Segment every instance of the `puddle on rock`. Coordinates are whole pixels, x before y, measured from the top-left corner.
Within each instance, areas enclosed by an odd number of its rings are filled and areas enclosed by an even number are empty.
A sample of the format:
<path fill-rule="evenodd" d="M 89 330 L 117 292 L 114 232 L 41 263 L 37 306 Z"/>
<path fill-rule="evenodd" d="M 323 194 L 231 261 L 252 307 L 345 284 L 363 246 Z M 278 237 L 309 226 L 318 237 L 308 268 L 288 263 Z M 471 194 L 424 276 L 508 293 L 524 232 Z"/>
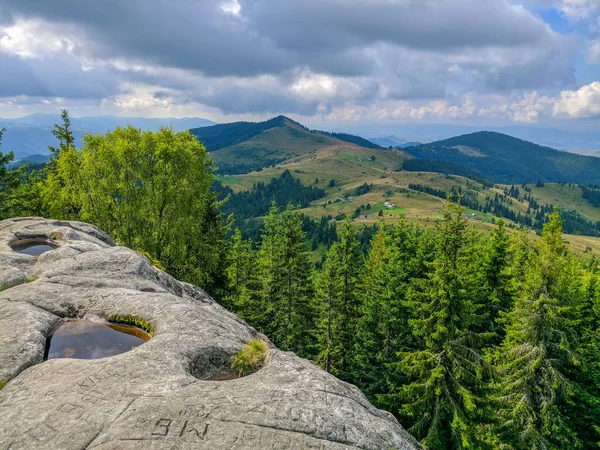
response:
<path fill-rule="evenodd" d="M 89 359 L 98 359 L 116 355 L 129 351 L 150 339 L 150 335 L 140 329 L 130 326 L 107 323 L 100 323 L 88 320 L 64 321 L 55 332 L 48 338 L 44 360 L 60 358 Z"/>
<path fill-rule="evenodd" d="M 53 250 L 57 247 L 53 245 L 47 240 L 43 239 L 27 239 L 29 240 L 18 241 L 12 245 L 14 251 L 21 254 L 25 254 L 33 256 L 38 256 L 49 251 Z"/>

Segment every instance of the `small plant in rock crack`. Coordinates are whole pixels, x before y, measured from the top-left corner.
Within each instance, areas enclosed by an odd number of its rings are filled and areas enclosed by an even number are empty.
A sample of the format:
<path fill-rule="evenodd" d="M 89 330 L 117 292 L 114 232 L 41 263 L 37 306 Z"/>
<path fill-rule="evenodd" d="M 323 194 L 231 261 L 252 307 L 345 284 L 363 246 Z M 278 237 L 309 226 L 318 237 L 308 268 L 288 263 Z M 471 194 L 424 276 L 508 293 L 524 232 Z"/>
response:
<path fill-rule="evenodd" d="M 252 374 L 263 367 L 268 353 L 268 348 L 265 342 L 258 339 L 253 339 L 244 348 L 234 355 L 232 359 L 232 368 L 237 372 L 240 377 Z"/>

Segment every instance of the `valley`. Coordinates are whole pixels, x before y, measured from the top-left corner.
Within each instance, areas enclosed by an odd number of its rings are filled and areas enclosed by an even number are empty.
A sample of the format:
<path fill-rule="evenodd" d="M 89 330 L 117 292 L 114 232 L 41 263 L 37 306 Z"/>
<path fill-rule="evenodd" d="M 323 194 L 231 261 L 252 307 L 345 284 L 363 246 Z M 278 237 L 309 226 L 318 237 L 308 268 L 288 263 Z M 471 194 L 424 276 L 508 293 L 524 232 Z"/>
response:
<path fill-rule="evenodd" d="M 268 183 L 287 170 L 304 185 L 322 189 L 326 194 L 300 211 L 315 221 L 325 217 L 341 220 L 348 215 L 356 221 L 370 226 L 379 222 L 394 223 L 402 214 L 408 221 L 431 224 L 440 219 L 445 194 L 453 190 L 462 192 L 470 224 L 481 232 L 488 233 L 494 229 L 496 220 L 503 218 L 513 230 L 525 226 L 533 231 L 541 229 L 545 215 L 555 206 L 566 214 L 565 223 L 569 244 L 578 253 L 600 255 L 600 209 L 582 197 L 582 189 L 577 184 L 560 182 L 538 182 L 523 184 L 492 183 L 481 177 L 469 178 L 452 173 L 453 163 L 441 164 L 449 173 L 402 170 L 404 163 L 409 160 L 417 163 L 423 161 L 408 153 L 411 149 L 368 148 L 314 132 L 288 119 L 284 119 L 277 126 L 253 133 L 250 139 L 240 141 L 222 148 L 215 146 L 211 152 L 218 168 L 216 179 L 236 193 L 251 190 L 256 183 Z M 471 146 L 462 146 L 456 151 L 468 158 L 485 159 L 482 153 Z M 243 163 L 257 168 L 247 173 L 228 173 L 233 164 Z M 549 154 L 563 158 L 563 153 L 540 146 L 544 158 Z M 535 153 L 528 158 L 535 164 L 537 145 L 526 143 Z M 368 191 L 357 195 L 355 190 L 366 183 L 369 187 Z M 579 155 L 565 154 L 568 159 L 579 159 Z M 513 138 L 506 136 L 501 139 L 512 142 Z M 468 143 L 472 144 L 473 136 L 468 136 Z M 441 146 L 428 144 L 436 149 Z M 501 151 L 496 147 L 496 154 Z"/>

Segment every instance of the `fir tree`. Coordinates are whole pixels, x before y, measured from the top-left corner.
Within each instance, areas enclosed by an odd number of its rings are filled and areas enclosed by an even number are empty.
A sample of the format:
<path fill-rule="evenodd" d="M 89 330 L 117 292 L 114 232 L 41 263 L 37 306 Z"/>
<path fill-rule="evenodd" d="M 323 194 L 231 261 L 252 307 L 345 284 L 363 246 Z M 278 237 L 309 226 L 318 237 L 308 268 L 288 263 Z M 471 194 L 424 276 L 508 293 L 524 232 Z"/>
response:
<path fill-rule="evenodd" d="M 477 286 L 481 289 L 478 295 L 481 308 L 480 312 L 484 319 L 482 323 L 477 329 L 482 332 L 488 332 L 492 334 L 493 343 L 497 345 L 501 342 L 504 333 L 502 325 L 497 322 L 500 314 L 508 312 L 512 309 L 513 294 L 510 267 L 509 237 L 505 230 L 504 221 L 500 219 L 487 244 L 480 248 L 480 263 Z"/>
<path fill-rule="evenodd" d="M 62 124 L 55 124 L 52 133 L 59 141 L 59 147 L 55 147 L 49 146 L 48 148 L 51 154 L 51 160 L 50 165 L 53 166 L 54 162 L 63 150 L 74 146 L 74 137 L 71 128 L 71 123 L 68 110 L 62 108 L 61 115 Z"/>
<path fill-rule="evenodd" d="M 346 220 L 338 232 L 339 242 L 334 243 L 327 254 L 327 258 L 323 271 L 317 283 L 317 298 L 319 302 L 320 314 L 320 349 L 319 360 L 325 369 L 339 377 L 347 380 L 351 379 L 351 370 L 352 353 L 356 339 L 357 326 L 360 313 L 359 279 L 361 263 L 360 246 L 356 229 L 350 220 Z"/>
<path fill-rule="evenodd" d="M 365 392 L 370 399 L 386 391 L 386 365 L 389 361 L 389 356 L 395 354 L 391 344 L 392 336 L 389 322 L 397 317 L 397 311 L 391 312 L 392 302 L 390 284 L 391 239 L 382 223 L 378 232 L 374 237 L 371 243 L 371 249 L 367 258 L 362 278 L 361 292 L 363 296 L 362 301 L 362 314 L 358 324 L 358 331 L 353 371 L 353 382 L 366 387 Z"/>
<path fill-rule="evenodd" d="M 256 256 L 250 241 L 243 239 L 240 229 L 237 227 L 230 240 L 229 250 L 227 256 L 227 267 L 226 271 L 227 279 L 227 295 L 224 302 L 226 307 L 231 308 L 245 319 L 253 322 L 257 320 L 256 302 L 257 298 Z"/>
<path fill-rule="evenodd" d="M 306 239 L 306 234 L 302 228 L 302 219 L 299 213 L 289 204 L 281 220 L 282 244 L 282 261 L 283 289 L 281 313 L 277 315 L 275 323 L 278 328 L 275 332 L 274 337 L 278 336 L 281 347 L 286 350 L 291 350 L 304 357 L 312 356 L 315 348 L 314 326 L 315 314 L 313 308 L 313 288 L 311 274 L 311 264 Z"/>
<path fill-rule="evenodd" d="M 565 254 L 565 246 L 562 236 L 562 225 L 559 214 L 555 211 L 544 228 L 542 238 L 526 267 L 524 280 L 514 309 L 507 317 L 506 337 L 495 358 L 501 366 L 500 398 L 504 406 L 499 415 L 498 427 L 501 436 L 506 443 L 517 449 L 544 449 L 579 448 L 580 442 L 571 428 L 564 413 L 564 407 L 571 402 L 575 390 L 565 374 L 577 362 L 570 328 L 573 324 L 573 304 L 577 299 L 578 290 L 577 279 L 570 269 L 572 262 Z"/>
<path fill-rule="evenodd" d="M 275 330 L 275 322 L 276 316 L 279 312 L 278 309 L 283 302 L 283 267 L 281 266 L 283 249 L 281 226 L 281 219 L 278 207 L 273 203 L 263 226 L 262 240 L 258 255 L 259 255 L 260 310 L 253 325 L 272 338 Z"/>
<path fill-rule="evenodd" d="M 483 401 L 479 396 L 482 386 L 482 373 L 488 370 L 488 365 L 483 359 L 479 350 L 481 344 L 477 335 L 470 331 L 471 324 L 477 323 L 477 305 L 471 300 L 470 277 L 466 270 L 468 264 L 466 220 L 462 218 L 463 208 L 447 200 L 444 211 L 444 218 L 438 230 L 436 259 L 433 263 L 434 271 L 427 279 L 419 283 L 419 290 L 408 299 L 415 318 L 410 321 L 415 335 L 423 339 L 424 349 L 398 353 L 399 361 L 391 366 L 409 379 L 409 383 L 401 387 L 393 386 L 394 391 L 383 399 L 408 420 L 411 432 L 422 441 L 425 446 L 432 449 L 465 448 L 476 446 L 478 441 L 476 426 Z"/>
<path fill-rule="evenodd" d="M 311 356 L 315 349 L 313 299 L 313 290 L 311 274 L 311 265 L 306 240 L 306 234 L 302 229 L 302 220 L 300 214 L 290 205 L 282 215 L 274 203 L 264 226 L 263 237 L 259 255 L 260 309 L 255 315 L 254 323 L 270 337 L 283 350 L 292 350 L 303 356 Z"/>
<path fill-rule="evenodd" d="M 365 391 L 369 398 L 376 402 L 377 397 L 389 393 L 390 375 L 388 365 L 394 361 L 398 352 L 415 349 L 416 344 L 408 323 L 410 316 L 405 303 L 411 279 L 423 275 L 427 270 L 427 264 L 431 258 L 432 250 L 428 242 L 428 234 L 421 232 L 415 227 L 408 226 L 405 220 L 402 216 L 395 225 L 392 237 L 382 224 L 379 231 L 372 240 L 370 253 L 365 265 L 361 289 L 363 293 L 362 310 L 356 347 L 355 368 L 353 372 L 353 381 L 362 386 L 366 386 Z M 393 384 L 402 383 L 401 379 L 394 379 Z"/>

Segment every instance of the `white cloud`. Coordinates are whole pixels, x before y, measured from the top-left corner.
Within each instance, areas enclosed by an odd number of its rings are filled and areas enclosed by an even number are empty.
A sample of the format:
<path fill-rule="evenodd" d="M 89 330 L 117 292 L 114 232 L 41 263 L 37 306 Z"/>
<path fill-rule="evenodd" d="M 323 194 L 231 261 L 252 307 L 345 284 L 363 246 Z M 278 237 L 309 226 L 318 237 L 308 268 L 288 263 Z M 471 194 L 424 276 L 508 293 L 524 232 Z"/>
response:
<path fill-rule="evenodd" d="M 570 19 L 574 20 L 591 19 L 600 12 L 600 2 L 597 0 L 562 0 L 558 2 L 558 9 Z"/>
<path fill-rule="evenodd" d="M 10 26 L 0 27 L 0 53 L 19 56 L 25 58 L 42 58 L 55 57 L 67 54 L 73 54 L 78 44 L 71 36 L 58 34 L 56 28 L 51 25 L 38 20 L 20 20 Z"/>
<path fill-rule="evenodd" d="M 456 119 L 472 119 L 483 118 L 524 123 L 535 123 L 550 119 L 579 119 L 600 117 L 600 82 L 596 81 L 577 90 L 565 90 L 554 96 L 545 96 L 535 91 L 513 96 L 492 95 L 488 96 L 470 93 L 454 98 L 418 103 L 405 101 L 389 102 L 381 107 L 370 106 L 364 107 L 353 106 L 336 108 L 323 118 L 339 121 L 347 120 L 352 121 L 369 119 L 382 120 L 403 120 L 420 121 L 424 120 L 441 121 L 452 121 Z"/>
<path fill-rule="evenodd" d="M 565 116 L 571 118 L 585 118 L 600 117 L 600 81 L 596 81 L 575 91 L 565 91 L 561 92 L 560 96 L 555 103 L 553 109 L 553 115 L 558 116 Z"/>

